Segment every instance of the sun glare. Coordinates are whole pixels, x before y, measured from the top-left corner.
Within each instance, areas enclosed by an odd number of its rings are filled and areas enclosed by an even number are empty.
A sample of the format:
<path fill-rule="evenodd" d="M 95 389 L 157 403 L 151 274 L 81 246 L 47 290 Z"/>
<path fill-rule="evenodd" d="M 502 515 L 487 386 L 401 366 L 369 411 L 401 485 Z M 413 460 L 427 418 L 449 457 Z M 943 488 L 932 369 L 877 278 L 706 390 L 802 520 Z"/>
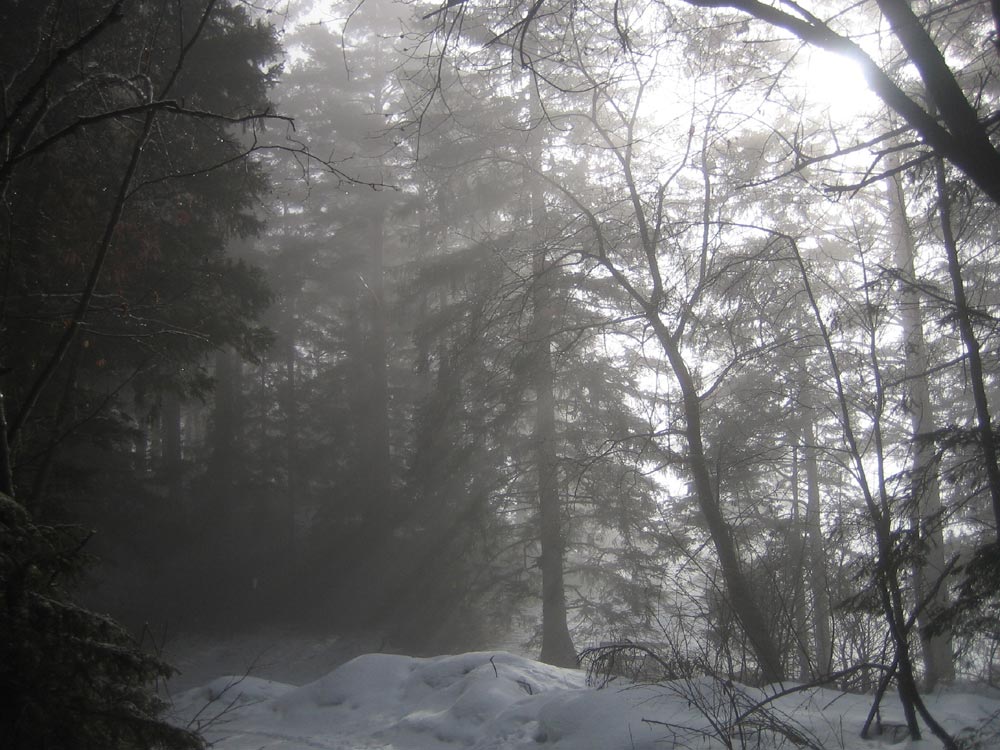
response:
<path fill-rule="evenodd" d="M 860 65 L 847 57 L 818 49 L 810 49 L 805 52 L 804 63 L 797 72 L 797 77 L 804 91 L 807 102 L 828 109 L 833 118 L 839 120 L 850 120 L 878 109 L 879 101 L 875 94 L 869 89 Z"/>

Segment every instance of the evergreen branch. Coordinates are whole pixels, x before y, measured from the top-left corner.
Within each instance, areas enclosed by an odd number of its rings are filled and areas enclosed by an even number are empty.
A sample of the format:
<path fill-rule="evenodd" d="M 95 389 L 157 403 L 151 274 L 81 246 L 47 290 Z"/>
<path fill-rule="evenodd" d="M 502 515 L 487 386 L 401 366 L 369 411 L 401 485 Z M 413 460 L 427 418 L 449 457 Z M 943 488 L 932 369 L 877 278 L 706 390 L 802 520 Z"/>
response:
<path fill-rule="evenodd" d="M 13 124 L 20 118 L 21 114 L 42 90 L 57 69 L 75 53 L 85 47 L 113 25 L 121 21 L 125 16 L 122 7 L 126 0 L 115 0 L 114 4 L 109 8 L 107 13 L 74 41 L 58 50 L 35 81 L 21 97 L 10 113 L 5 118 L 0 130 L 0 138 L 5 137 L 10 131 Z M 19 76 L 15 76 L 4 90 L 5 103 L 9 93 L 16 83 Z M 21 73 L 31 68 L 30 62 Z M 30 127 L 26 135 L 30 137 Z M 4 175 L 0 171 L 0 179 Z"/>
<path fill-rule="evenodd" d="M 235 125 L 266 120 L 277 120 L 287 122 L 294 130 L 294 121 L 291 117 L 274 113 L 268 110 L 241 116 L 235 116 L 187 107 L 181 101 L 170 99 L 161 99 L 91 115 L 81 116 L 68 125 L 7 160 L 0 169 L 0 180 L 6 177 L 17 164 L 41 153 L 83 128 L 111 120 L 126 118 L 130 116 L 161 111 L 194 118 L 216 121 L 229 125 Z"/>

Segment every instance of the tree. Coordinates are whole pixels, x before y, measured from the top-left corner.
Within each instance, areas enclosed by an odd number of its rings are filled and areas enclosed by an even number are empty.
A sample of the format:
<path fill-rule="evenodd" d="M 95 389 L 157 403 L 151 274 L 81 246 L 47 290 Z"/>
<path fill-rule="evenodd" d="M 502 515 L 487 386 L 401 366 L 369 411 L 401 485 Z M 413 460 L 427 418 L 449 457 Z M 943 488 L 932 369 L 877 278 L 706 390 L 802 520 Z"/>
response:
<path fill-rule="evenodd" d="M 908 221 L 901 177 L 895 174 L 887 183 L 890 219 L 894 243 L 894 262 L 900 276 L 900 312 L 905 359 L 905 376 L 909 384 L 907 404 L 910 412 L 913 438 L 913 452 L 910 488 L 916 532 L 926 546 L 923 554 L 925 559 L 917 563 L 915 593 L 918 602 L 927 602 L 920 614 L 922 644 L 925 664 L 925 688 L 931 690 L 939 681 L 950 682 L 956 677 L 950 639 L 944 634 L 931 637 L 927 627 L 931 619 L 949 607 L 947 589 L 942 580 L 946 572 L 943 534 L 941 530 L 942 510 L 938 472 L 939 465 L 930 436 L 937 430 L 929 382 L 930 359 L 923 331 L 923 318 L 915 269 L 916 250 L 913 233 Z"/>
<path fill-rule="evenodd" d="M 559 230 L 566 216 L 553 200 L 551 186 L 503 155 L 521 148 L 545 153 L 543 144 L 534 144 L 536 137 L 548 140 L 537 112 L 532 118 L 530 94 L 524 78 L 508 87 L 498 72 L 496 85 L 500 87 L 484 112 L 475 95 L 498 90 L 489 77 L 464 78 L 450 67 L 440 94 L 447 99 L 449 111 L 419 110 L 424 128 L 419 136 L 422 169 L 411 210 L 419 213 L 419 248 L 404 294 L 407 314 L 417 320 L 414 362 L 431 393 L 418 411 L 420 431 L 413 437 L 412 484 L 414 509 L 432 513 L 455 542 L 445 548 L 429 522 L 420 533 L 435 541 L 426 558 L 436 559 L 466 538 L 455 519 L 468 518 L 475 526 L 495 513 L 496 521 L 482 524 L 499 537 L 492 542 L 502 549 L 524 548 L 520 574 L 510 566 L 510 555 L 498 554 L 499 568 L 480 568 L 478 579 L 484 585 L 499 575 L 510 591 L 522 596 L 528 582 L 542 591 L 541 641 L 544 658 L 576 663 L 567 625 L 623 630 L 594 594 L 598 585 L 618 597 L 629 587 L 626 571 L 639 573 L 632 544 L 642 523 L 632 515 L 645 483 L 637 479 L 632 487 L 624 480 L 636 455 L 620 446 L 628 441 L 627 430 L 613 431 L 613 440 L 598 437 L 605 424 L 615 424 L 614 370 L 608 367 L 599 336 L 605 335 L 607 309 L 601 309 L 608 289 L 583 269 L 565 262 L 564 239 Z M 595 400 L 592 409 L 582 409 L 572 383 L 586 384 Z M 620 575 L 594 573 L 602 556 L 621 562 Z M 638 610 L 651 589 L 643 591 L 637 574 L 631 594 Z M 622 484 L 611 490 L 605 483 L 616 477 Z M 618 403 L 618 417 L 629 410 Z M 448 414 L 458 422 L 445 426 Z"/>
<path fill-rule="evenodd" d="M 919 94 L 910 94 L 896 81 L 894 70 L 900 63 L 896 59 L 886 63 L 874 59 L 850 36 L 853 29 L 863 28 L 868 9 L 861 6 L 852 7 L 853 15 L 845 16 L 842 8 L 823 7 L 812 13 L 805 5 L 795 5 L 790 11 L 755 0 L 686 0 L 691 5 L 708 8 L 732 8 L 777 28 L 783 29 L 804 42 L 849 57 L 862 66 L 869 86 L 893 111 L 895 111 L 933 153 L 947 160 L 967 175 L 993 202 L 1000 203 L 1000 153 L 989 139 L 988 115 L 982 111 L 990 105 L 989 100 L 972 103 L 959 74 L 950 67 L 945 55 L 932 36 L 932 24 L 941 23 L 936 19 L 943 14 L 929 13 L 920 18 L 907 0 L 876 0 L 877 8 L 888 21 L 895 39 L 907 55 L 908 60 L 917 69 L 925 88 Z M 983 3 L 959 10 L 959 23 L 982 32 L 983 41 L 996 31 L 985 24 L 992 19 Z M 836 31 L 833 20 L 827 21 L 820 14 L 834 20 L 845 32 Z M 944 14 L 944 25 L 956 21 Z M 921 94 L 926 94 L 928 107 L 921 103 Z M 926 157 L 915 156 L 913 162 L 922 161 Z"/>
<path fill-rule="evenodd" d="M 893 674 L 898 679 L 898 690 L 910 736 L 919 740 L 921 732 L 917 719 L 917 713 L 948 748 L 957 748 L 955 741 L 929 713 L 919 694 L 909 639 L 912 620 L 906 610 L 901 574 L 905 559 L 894 532 L 893 506 L 885 472 L 886 458 L 884 428 L 886 413 L 886 394 L 876 336 L 879 305 L 874 303 L 870 285 L 866 284 L 862 321 L 869 359 L 866 363 L 874 382 L 866 415 L 870 421 L 871 438 L 875 448 L 876 475 L 874 484 L 869 481 L 857 428 L 858 415 L 852 413 L 842 368 L 810 282 L 807 268 L 793 239 L 787 238 L 793 246 L 803 283 L 829 362 L 840 412 L 840 423 L 848 456 L 870 520 L 874 546 L 872 587 L 875 600 L 884 617 L 893 648 L 891 666 L 883 677 L 876 699 L 876 707 Z"/>
<path fill-rule="evenodd" d="M 877 0 L 876 7 L 889 22 L 895 41 L 918 72 L 923 86 L 915 93 L 909 93 L 891 72 L 900 62 L 880 63 L 865 52 L 847 33 L 837 33 L 828 22 L 799 5 L 791 13 L 754 0 L 733 3 L 728 0 L 688 0 L 694 6 L 737 9 L 771 25 L 786 30 L 803 41 L 852 58 L 860 64 L 873 91 L 916 133 L 930 152 L 918 153 L 897 169 L 903 169 L 931 158 L 936 165 L 942 227 L 950 224 L 944 160 L 959 169 L 994 203 L 1000 203 L 1000 153 L 990 140 L 989 124 L 993 100 L 970 90 L 961 70 L 954 70 L 946 58 L 944 43 L 936 43 L 934 33 L 943 31 L 951 38 L 951 26 L 957 22 L 950 14 L 929 13 L 921 19 L 906 0 Z M 989 485 L 996 528 L 1000 536 L 1000 476 L 979 355 L 979 346 L 969 317 L 962 268 L 955 243 L 949 240 L 950 229 L 944 228 L 944 242 L 961 333 L 970 359 L 973 395 L 979 426 L 980 444 Z M 996 31 L 997 17 L 989 13 L 983 4 L 960 10 L 957 24 L 980 34 L 983 41 Z M 988 63 L 982 74 L 988 79 L 996 75 Z M 979 64 L 960 52 L 959 63 Z M 892 144 L 885 145 L 883 158 L 895 149 Z M 887 140 L 898 134 L 889 132 L 882 137 Z"/>
<path fill-rule="evenodd" d="M 267 339 L 255 320 L 269 297 L 258 271 L 225 255 L 226 242 L 257 229 L 250 209 L 266 182 L 250 156 L 262 121 L 272 119 L 265 93 L 277 69 L 271 65 L 278 49 L 273 28 L 253 20 L 241 4 L 212 0 L 169 3 L 78 0 L 71 2 L 6 3 L 0 11 L 0 81 L 2 85 L 0 178 L 3 285 L 0 306 L 0 357 L 5 403 L 0 412 L 2 482 L 0 572 L 0 691 L 4 707 L 1 734 L 12 747 L 201 747 L 198 736 L 166 723 L 150 682 L 169 676 L 170 669 L 139 646 L 120 625 L 77 604 L 72 595 L 89 535 L 70 525 L 43 525 L 42 519 L 96 518 L 110 505 L 123 516 L 116 490 L 133 502 L 152 493 L 142 486 L 146 439 L 139 429 L 155 396 L 204 388 L 203 358 L 217 346 L 232 345 L 249 354 Z M 163 452 L 177 457 L 176 433 Z"/>
<path fill-rule="evenodd" d="M 8 439 L 17 455 L 15 474 L 42 494 L 45 474 L 29 456 L 42 455 L 76 426 L 57 416 L 61 383 L 67 404 L 79 403 L 81 387 L 118 377 L 120 385 L 163 383 L 181 362 L 193 365 L 217 343 L 232 343 L 246 352 L 260 346 L 262 334 L 252 321 L 268 299 L 258 272 L 224 256 L 224 243 L 231 237 L 255 229 L 247 208 L 264 185 L 260 170 L 238 168 L 248 151 L 230 127 L 265 116 L 264 91 L 272 74 L 258 67 L 275 55 L 276 44 L 269 28 L 251 23 L 242 8 L 214 3 L 184 6 L 173 22 L 194 30 L 183 44 L 152 36 L 144 70 L 153 89 L 141 95 L 120 70 L 141 58 L 145 30 L 142 12 L 122 13 L 121 4 L 82 5 L 78 31 L 68 16 L 40 14 L 38 30 L 51 38 L 55 47 L 25 60 L 11 59 L 21 73 L 8 81 L 11 104 L 3 124 L 10 144 L 3 187 L 7 194 L 4 360 L 19 363 L 7 376 Z M 182 75 L 190 56 L 220 54 L 240 34 L 252 53 L 230 69 L 228 92 Z M 103 140 L 106 150 L 95 151 L 82 133 Z M 86 13 L 101 14 L 94 28 L 86 28 Z M 204 306 L 217 303 L 215 319 L 205 319 Z M 185 96 L 189 112 L 166 96 Z M 47 206 L 46 220 L 28 206 Z M 65 178 L 58 183 L 45 177 L 58 171 Z M 197 379 L 187 376 L 187 387 L 196 387 Z"/>
<path fill-rule="evenodd" d="M 199 750 L 205 743 L 193 732 L 170 724 L 162 718 L 166 705 L 149 687 L 151 682 L 169 677 L 174 671 L 160 660 L 140 650 L 128 633 L 114 621 L 76 605 L 67 592 L 82 567 L 81 548 L 87 539 L 77 530 L 35 524 L 21 504 L 6 495 L 0 495 L 0 703 L 4 708 L 0 720 L 5 746 L 15 750 L 39 748 L 170 748 L 174 750 Z"/>
<path fill-rule="evenodd" d="M 529 197 L 529 215 L 536 246 L 532 249 L 531 268 L 531 327 L 529 333 L 531 388 L 534 393 L 534 421 L 531 438 L 534 444 L 534 470 L 537 475 L 537 492 L 539 512 L 540 565 L 542 574 L 542 632 L 541 661 L 563 667 L 577 666 L 576 650 L 568 629 L 564 580 L 565 531 L 563 527 L 556 439 L 555 377 L 552 352 L 554 327 L 556 323 L 552 286 L 555 267 L 549 257 L 548 232 L 544 183 L 533 171 L 526 171 L 525 189 Z M 539 123 L 541 108 L 536 91 L 529 88 L 528 148 L 530 163 L 539 166 L 543 162 Z"/>
<path fill-rule="evenodd" d="M 824 201 L 825 215 L 801 210 L 799 199 L 809 191 L 858 192 L 888 176 L 919 173 L 939 161 L 936 187 L 913 198 L 924 206 L 935 192 L 943 257 L 947 260 L 953 315 L 969 367 L 979 461 L 975 470 L 991 493 L 994 532 L 1000 525 L 995 493 L 1000 487 L 980 337 L 993 331 L 964 290 L 976 276 L 951 233 L 982 201 L 964 200 L 960 219 L 951 215 L 961 196 L 981 195 L 994 204 L 1000 199 L 1000 156 L 990 140 L 995 104 L 996 54 L 988 39 L 996 34 L 997 20 L 985 3 L 929 3 L 923 12 L 901 0 L 880 0 L 873 4 L 772 4 L 756 1 L 690 0 L 687 5 L 710 9 L 685 12 L 682 4 L 603 7 L 540 1 L 529 3 L 495 3 L 473 12 L 462 3 L 435 14 L 440 44 L 447 50 L 457 27 L 493 48 L 505 46 L 513 59 L 532 71 L 544 96 L 546 119 L 559 144 L 548 154 L 553 163 L 573 149 L 577 167 L 535 167 L 587 224 L 591 246 L 586 252 L 628 293 L 658 339 L 674 372 L 688 426 L 692 468 L 704 463 L 710 471 L 696 471 L 694 484 L 711 520 L 724 482 L 713 478 L 705 417 L 709 397 L 724 379 L 711 380 L 712 370 L 728 375 L 746 361 L 738 356 L 727 365 L 709 345 L 691 356 L 713 282 L 711 254 L 680 264 L 664 250 L 688 223 L 667 220 L 691 174 L 695 127 L 685 140 L 674 110 L 659 113 L 659 128 L 643 126 L 636 100 L 670 88 L 656 72 L 675 39 L 686 45 L 683 62 L 696 71 L 708 54 L 720 59 L 716 90 L 734 97 L 728 109 L 751 114 L 754 104 L 731 93 L 743 75 L 767 86 L 759 119 L 750 114 L 704 128 L 717 134 L 710 155 L 737 161 L 756 157 L 758 174 L 703 168 L 702 237 L 719 237 L 738 247 L 749 235 L 815 243 L 809 237 L 851 232 L 844 207 Z M 876 452 L 884 472 L 864 491 L 875 541 L 874 554 L 884 573 L 914 550 L 893 545 L 894 524 L 902 517 L 884 471 L 888 458 L 908 449 L 912 435 L 903 436 L 881 379 L 884 336 L 881 308 L 855 321 L 854 339 L 837 340 L 849 374 L 839 423 L 857 481 L 866 483 L 857 434 L 882 441 Z M 862 67 L 874 92 L 905 123 L 898 128 L 887 117 L 873 122 L 875 137 L 832 132 L 797 111 L 787 123 L 778 110 L 799 106 L 785 75 L 796 70 L 788 39 L 849 56 Z M 907 658 L 906 598 L 911 595 L 897 569 L 878 583 L 889 602 L 881 611 L 901 659 Z M 730 554 L 725 523 L 716 523 L 714 533 L 723 570 L 738 573 L 739 555 Z M 859 41 L 880 17 L 889 22 L 880 53 L 865 51 Z M 720 200 L 716 192 L 737 186 L 746 191 L 766 185 L 773 193 L 757 192 L 758 203 Z M 672 138 L 683 145 L 672 166 L 651 144 Z M 950 367 L 949 360 L 912 365 L 908 379 Z M 992 571 L 993 545 L 982 545 L 972 570 Z M 608 165 L 622 170 L 624 188 L 615 199 Z M 801 180 L 804 194 L 780 186 L 782 178 Z M 581 156 L 597 141 L 608 159 Z M 867 266 L 862 284 L 877 286 L 882 280 Z M 693 280 L 688 287 L 670 283 L 685 270 Z M 957 492 L 947 513 L 969 505 Z M 737 39 L 743 60 L 724 57 Z M 618 217 L 612 205 L 632 207 L 630 219 Z M 835 177 L 832 186 L 816 175 L 820 166 Z M 748 123 L 775 117 L 755 134 Z M 746 263 L 749 268 L 774 256 L 762 253 Z M 885 300 L 865 297 L 860 304 L 887 305 Z M 968 446 L 968 431 L 950 444 Z M 603 176 L 584 188 L 587 172 Z M 883 244 L 884 234 L 868 232 L 868 239 Z M 685 290 L 688 307 L 674 304 Z M 859 166 L 857 159 L 867 152 L 872 160 Z"/>
<path fill-rule="evenodd" d="M 270 162 L 280 187 L 270 205 L 270 227 L 254 249 L 254 257 L 269 270 L 279 296 L 267 319 L 277 333 L 279 357 L 264 363 L 260 386 L 250 397 L 262 416 L 255 451 L 280 451 L 286 458 L 269 476 L 295 491 L 294 509 L 287 514 L 298 527 L 300 563 L 323 568 L 328 575 L 314 581 L 318 590 L 310 596 L 355 625 L 385 624 L 393 619 L 385 611 L 395 607 L 388 592 L 413 570 L 399 541 L 413 520 L 401 485 L 409 447 L 407 429 L 412 401 L 406 388 L 409 353 L 404 346 L 407 324 L 394 316 L 398 279 L 395 271 L 410 258 L 407 213 L 419 205 L 408 192 L 413 184 L 406 171 L 406 151 L 393 146 L 392 112 L 398 110 L 401 91 L 395 77 L 395 59 L 372 43 L 394 26 L 391 14 L 357 13 L 340 29 L 332 22 L 303 23 L 286 39 L 294 58 L 275 96 L 298 114 L 296 133 L 335 160 L 349 160 L 358 185 L 330 172 L 317 173 L 296 159 L 278 153 Z M 269 388 L 278 386 L 288 394 L 280 411 L 268 408 Z"/>
<path fill-rule="evenodd" d="M 687 151 L 674 166 L 647 144 L 648 133 L 641 116 L 657 85 L 666 50 L 659 46 L 650 58 L 638 52 L 639 25 L 628 28 L 636 37 L 601 26 L 601 9 L 588 8 L 580 15 L 528 17 L 492 38 L 494 47 L 508 41 L 515 57 L 532 72 L 532 85 L 541 93 L 544 118 L 535 126 L 550 129 L 552 145 L 543 158 L 555 166 L 544 166 L 520 153 L 494 149 L 494 160 L 534 172 L 559 204 L 565 256 L 576 256 L 618 290 L 627 301 L 619 314 L 641 320 L 663 351 L 677 386 L 680 429 L 687 445 L 685 461 L 692 477 L 698 506 L 716 550 L 728 594 L 754 652 L 763 680 L 778 680 L 784 673 L 782 657 L 749 585 L 731 527 L 720 502 L 718 486 L 705 445 L 703 402 L 717 385 L 710 374 L 693 371 L 690 347 L 700 345 L 707 332 L 696 324 L 714 284 L 726 285 L 731 269 L 753 266 L 752 260 L 728 259 L 715 226 L 724 201 L 714 193 L 714 152 L 715 110 L 709 102 L 703 133 L 697 133 L 702 121 L 696 115 L 686 139 Z M 694 177 L 699 195 L 666 201 L 667 192 Z M 723 375 L 753 357 L 750 352 L 736 351 L 733 363 L 718 366 Z M 587 49 L 609 49 L 607 57 L 586 57 Z M 771 248 L 747 250 L 750 257 L 766 257 Z M 691 211 L 685 215 L 666 208 L 679 202 Z M 693 176 L 686 167 L 690 155 L 698 166 Z M 687 241 L 697 248 L 692 254 L 682 251 Z M 484 29 L 469 32 L 486 36 Z M 673 262 L 670 274 L 662 269 Z"/>

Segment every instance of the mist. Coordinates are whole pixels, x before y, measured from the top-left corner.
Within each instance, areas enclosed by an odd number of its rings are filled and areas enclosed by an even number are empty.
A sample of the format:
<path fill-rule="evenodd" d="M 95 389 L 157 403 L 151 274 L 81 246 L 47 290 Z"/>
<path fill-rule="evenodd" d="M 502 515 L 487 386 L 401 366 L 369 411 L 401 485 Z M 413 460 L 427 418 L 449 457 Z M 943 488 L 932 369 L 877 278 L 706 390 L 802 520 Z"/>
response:
<path fill-rule="evenodd" d="M 160 699 L 229 673 L 305 686 L 364 653 L 412 657 L 510 651 L 514 687 L 542 661 L 546 685 L 583 689 L 568 670 L 652 683 L 703 676 L 755 687 L 793 682 L 898 702 L 900 735 L 957 748 L 959 728 L 939 723 L 922 699 L 940 690 L 996 687 L 1000 488 L 996 427 L 998 216 L 996 19 L 989 3 L 866 3 L 424 1 L 72 0 L 0 7 L 0 197 L 0 469 L 4 652 L 0 695 L 23 718 L 0 721 L 14 748 L 107 743 L 120 713 L 165 733 L 120 740 L 197 748 L 204 738 L 165 719 Z M 378 684 L 403 662 L 368 658 L 358 678 Z M 66 673 L 103 676 L 64 691 Z M 259 687 L 264 702 L 285 690 Z"/>

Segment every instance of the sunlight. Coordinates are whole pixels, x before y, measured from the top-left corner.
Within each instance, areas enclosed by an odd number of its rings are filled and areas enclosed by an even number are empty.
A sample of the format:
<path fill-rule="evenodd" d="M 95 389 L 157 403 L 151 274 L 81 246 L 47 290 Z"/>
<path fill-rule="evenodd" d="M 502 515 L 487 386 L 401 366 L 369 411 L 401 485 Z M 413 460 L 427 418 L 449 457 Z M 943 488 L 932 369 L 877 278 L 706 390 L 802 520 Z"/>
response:
<path fill-rule="evenodd" d="M 880 100 L 869 88 L 861 67 L 858 63 L 844 56 L 814 48 L 803 50 L 802 64 L 794 74 L 804 92 L 807 101 L 828 110 L 834 119 L 845 121 L 873 112 L 880 107 Z"/>

